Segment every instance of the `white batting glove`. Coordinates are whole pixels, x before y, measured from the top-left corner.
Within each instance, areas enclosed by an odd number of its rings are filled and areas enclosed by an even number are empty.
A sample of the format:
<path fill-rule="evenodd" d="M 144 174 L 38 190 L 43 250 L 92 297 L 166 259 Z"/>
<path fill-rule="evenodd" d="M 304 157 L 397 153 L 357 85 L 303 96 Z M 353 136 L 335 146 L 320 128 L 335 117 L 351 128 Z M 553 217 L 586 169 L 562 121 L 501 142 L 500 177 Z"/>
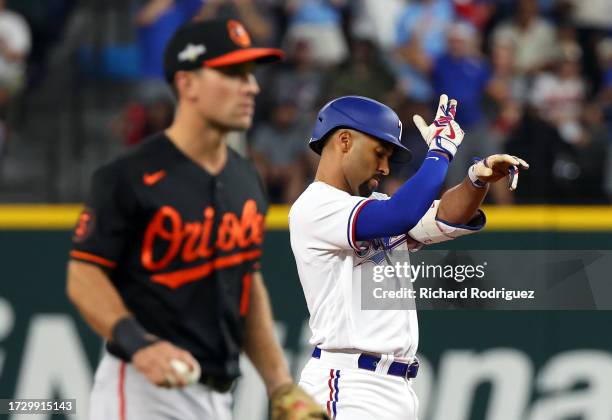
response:
<path fill-rule="evenodd" d="M 508 178 L 508 187 L 511 192 L 517 188 L 519 171 L 521 169 L 525 170 L 529 168 L 529 164 L 525 161 L 517 157 L 506 154 L 496 154 L 483 159 L 478 160 L 468 169 L 468 176 L 473 185 L 478 188 L 485 188 L 488 183 L 496 182 L 507 176 Z"/>
<path fill-rule="evenodd" d="M 449 101 L 447 95 L 441 94 L 439 104 L 435 119 L 433 123 L 428 126 L 420 115 L 414 115 L 413 120 L 430 150 L 435 150 L 440 151 L 448 155 L 450 161 L 454 157 L 464 137 L 465 133 L 454 119 L 456 114 L 457 106 L 457 102 L 454 98 Z"/>

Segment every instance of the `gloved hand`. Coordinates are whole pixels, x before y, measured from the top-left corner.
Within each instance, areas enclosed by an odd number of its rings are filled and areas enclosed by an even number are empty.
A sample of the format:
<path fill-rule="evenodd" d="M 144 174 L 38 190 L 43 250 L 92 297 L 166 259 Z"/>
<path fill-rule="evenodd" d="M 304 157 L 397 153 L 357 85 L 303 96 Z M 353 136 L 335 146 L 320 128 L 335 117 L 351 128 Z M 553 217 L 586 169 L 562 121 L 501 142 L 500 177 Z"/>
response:
<path fill-rule="evenodd" d="M 468 175 L 473 185 L 479 188 L 484 188 L 486 184 L 496 182 L 508 175 L 508 187 L 512 192 L 517 188 L 519 169 L 529 169 L 529 164 L 525 161 L 517 157 L 506 154 L 496 154 L 483 159 L 479 159 L 468 169 Z"/>
<path fill-rule="evenodd" d="M 271 420 L 329 420 L 329 417 L 324 409 L 320 406 L 299 386 L 291 383 L 279 387 L 271 396 Z"/>
<path fill-rule="evenodd" d="M 465 133 L 454 119 L 456 114 L 457 102 L 454 98 L 449 101 L 446 94 L 441 95 L 438 108 L 434 122 L 428 126 L 424 120 L 420 115 L 414 115 L 413 120 L 430 150 L 435 150 L 440 151 L 448 155 L 450 161 L 452 160 L 460 145 L 464 137 Z"/>

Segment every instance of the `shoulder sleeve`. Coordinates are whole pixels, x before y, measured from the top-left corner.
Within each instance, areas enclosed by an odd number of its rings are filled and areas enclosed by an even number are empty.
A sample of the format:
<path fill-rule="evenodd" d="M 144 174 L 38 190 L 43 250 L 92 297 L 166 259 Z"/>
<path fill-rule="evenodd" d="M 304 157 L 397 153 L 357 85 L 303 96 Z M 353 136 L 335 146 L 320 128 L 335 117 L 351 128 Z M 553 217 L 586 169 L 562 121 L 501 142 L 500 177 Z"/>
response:
<path fill-rule="evenodd" d="M 107 268 L 115 268 L 129 236 L 134 229 L 135 199 L 128 186 L 121 176 L 119 169 L 115 165 L 104 167 L 95 172 L 92 179 L 89 195 L 75 227 L 73 237 L 73 246 L 70 254 L 71 258 L 88 262 Z"/>
<path fill-rule="evenodd" d="M 296 236 L 298 241 L 303 241 L 307 248 L 332 250 L 337 249 L 352 249 L 359 250 L 362 244 L 355 240 L 355 221 L 362 208 L 370 200 L 365 198 L 352 196 L 347 194 L 316 190 L 308 192 L 297 201 L 292 208 L 289 215 L 289 221 L 291 234 Z"/>

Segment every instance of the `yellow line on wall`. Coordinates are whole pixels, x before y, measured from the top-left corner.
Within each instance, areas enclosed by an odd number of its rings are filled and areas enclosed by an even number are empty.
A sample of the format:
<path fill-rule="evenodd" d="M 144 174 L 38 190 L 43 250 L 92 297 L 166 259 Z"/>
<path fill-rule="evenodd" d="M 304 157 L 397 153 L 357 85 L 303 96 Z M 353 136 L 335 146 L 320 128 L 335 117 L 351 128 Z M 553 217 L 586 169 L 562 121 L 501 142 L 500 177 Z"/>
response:
<path fill-rule="evenodd" d="M 528 206 L 485 206 L 488 222 L 486 231 L 515 231 L 519 230 L 534 231 L 612 231 L 612 206 L 561 206 L 532 205 Z M 6 204 L 0 206 L 0 230 L 65 230 L 70 229 L 74 226 L 82 205 L 81 204 L 43 205 Z M 290 207 L 286 205 L 275 205 L 270 207 L 266 222 L 267 228 L 271 230 L 280 230 L 287 229 L 288 222 L 287 215 Z"/>
<path fill-rule="evenodd" d="M 10 229 L 17 230 L 24 229 L 35 230 L 39 229 L 44 230 L 64 230 L 73 228 L 80 212 L 82 208 L 81 204 L 47 205 L 46 204 L 36 205 L 8 204 L 6 205 L 0 205 L 0 229 Z"/>
<path fill-rule="evenodd" d="M 489 206 L 485 207 L 488 223 L 487 230 L 500 231 L 514 231 L 519 230 L 534 231 L 612 231 L 612 206 L 534 206 Z"/>

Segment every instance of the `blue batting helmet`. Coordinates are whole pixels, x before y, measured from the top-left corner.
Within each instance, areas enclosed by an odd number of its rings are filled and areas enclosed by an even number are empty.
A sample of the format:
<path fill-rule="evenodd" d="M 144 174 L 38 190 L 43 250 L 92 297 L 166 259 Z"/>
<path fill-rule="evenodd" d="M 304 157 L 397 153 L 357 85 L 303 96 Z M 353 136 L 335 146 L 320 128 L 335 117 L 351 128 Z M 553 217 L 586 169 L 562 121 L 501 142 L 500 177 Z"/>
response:
<path fill-rule="evenodd" d="M 411 151 L 401 143 L 402 124 L 396 113 L 389 107 L 379 102 L 369 98 L 360 96 L 345 96 L 333 100 L 328 103 L 319 111 L 309 144 L 310 148 L 318 154 L 321 154 L 325 138 L 334 130 L 340 128 L 348 128 L 356 130 L 391 144 L 395 147 L 391 161 L 407 162 L 411 157 Z"/>

